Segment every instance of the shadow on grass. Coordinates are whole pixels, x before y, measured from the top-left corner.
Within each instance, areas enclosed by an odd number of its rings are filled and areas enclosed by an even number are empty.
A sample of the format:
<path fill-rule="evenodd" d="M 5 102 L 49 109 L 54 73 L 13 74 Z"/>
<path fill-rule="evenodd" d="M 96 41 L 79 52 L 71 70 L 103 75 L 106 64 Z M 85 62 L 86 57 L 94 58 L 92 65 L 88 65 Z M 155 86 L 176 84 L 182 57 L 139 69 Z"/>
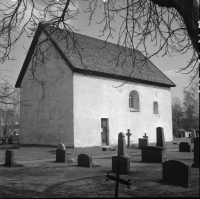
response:
<path fill-rule="evenodd" d="M 59 189 L 62 185 L 67 184 L 74 183 L 72 182 L 85 181 L 90 179 L 94 180 L 99 177 L 100 177 L 101 179 L 102 175 L 97 175 L 95 176 L 85 177 L 73 179 L 72 180 L 68 180 L 56 183 L 47 187 L 43 192 L 44 194 L 46 193 L 50 194 L 52 193 L 53 195 L 54 190 L 55 190 Z M 105 180 L 106 178 L 106 173 L 105 175 Z M 78 184 L 77 182 L 77 186 L 78 188 Z"/>
<path fill-rule="evenodd" d="M 156 182 L 162 186 L 166 186 L 164 185 L 168 186 L 172 185 L 170 186 L 175 186 L 183 188 L 187 188 L 191 186 L 185 186 L 175 182 L 173 183 L 174 182 L 170 182 L 172 183 L 166 182 L 162 179 L 161 179 Z"/>
<path fill-rule="evenodd" d="M 20 190 L 16 188 L 12 187 L 4 186 L 0 185 L 0 197 L 3 198 L 27 198 L 42 197 L 41 193 L 40 192 L 24 189 L 20 189 Z"/>

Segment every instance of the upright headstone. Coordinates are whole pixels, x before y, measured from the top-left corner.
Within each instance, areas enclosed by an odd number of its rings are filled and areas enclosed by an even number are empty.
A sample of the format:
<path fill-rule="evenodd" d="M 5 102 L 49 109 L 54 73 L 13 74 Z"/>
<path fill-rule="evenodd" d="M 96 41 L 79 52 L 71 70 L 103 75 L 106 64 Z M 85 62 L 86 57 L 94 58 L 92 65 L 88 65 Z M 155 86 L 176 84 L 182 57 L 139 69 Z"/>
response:
<path fill-rule="evenodd" d="M 143 138 L 139 138 L 139 144 L 138 148 L 142 149 L 140 148 L 144 147 L 147 147 L 148 145 L 148 139 L 147 139 L 148 137 L 145 132 L 145 136 L 144 134 Z"/>
<path fill-rule="evenodd" d="M 191 129 L 191 143 L 194 143 L 194 138 L 196 137 L 196 133 L 195 129 Z"/>
<path fill-rule="evenodd" d="M 118 198 L 118 194 L 119 184 L 120 183 L 127 185 L 127 188 L 130 189 L 131 184 L 130 180 L 131 181 L 130 179 L 126 180 L 124 180 L 120 178 L 119 179 L 120 164 L 122 163 L 118 158 L 117 161 L 117 173 L 116 177 L 111 175 L 108 173 L 107 174 L 109 175 L 106 175 L 106 180 L 108 181 L 110 179 L 114 181 L 116 181 L 115 192 L 115 198 Z"/>
<path fill-rule="evenodd" d="M 191 144 L 187 142 L 180 142 L 179 147 L 179 152 L 191 152 Z"/>
<path fill-rule="evenodd" d="M 165 148 L 165 142 L 164 133 L 164 129 L 161 127 L 157 127 L 156 130 L 157 139 L 157 143 L 156 146 L 159 147 Z"/>
<path fill-rule="evenodd" d="M 92 157 L 87 155 L 88 154 L 79 154 L 77 159 L 78 161 L 78 166 L 81 167 L 86 167 L 91 168 L 92 166 Z"/>
<path fill-rule="evenodd" d="M 192 167 L 199 167 L 199 137 L 195 137 L 197 138 L 194 138 L 194 164 L 193 162 Z"/>
<path fill-rule="evenodd" d="M 126 134 L 128 138 L 127 148 L 128 147 L 129 149 L 130 145 L 130 136 L 133 134 L 130 133 L 130 129 L 128 129 L 128 132 Z"/>
<path fill-rule="evenodd" d="M 120 132 L 122 133 L 119 133 L 118 138 L 118 156 L 127 156 L 126 150 L 126 146 L 125 137 L 124 133 Z"/>
<path fill-rule="evenodd" d="M 196 137 L 199 137 L 199 129 L 196 129 Z"/>
<path fill-rule="evenodd" d="M 142 152 L 141 154 L 142 156 L 142 162 L 153 162 L 160 163 L 164 162 L 164 148 L 160 147 L 152 146 L 149 146 L 141 148 Z"/>
<path fill-rule="evenodd" d="M 61 144 L 58 144 L 56 151 L 56 162 L 60 162 L 64 163 L 67 162 L 67 157 L 65 145 L 63 143 L 59 143 Z"/>
<path fill-rule="evenodd" d="M 112 172 L 118 173 L 117 172 L 117 166 L 119 161 L 121 162 L 120 167 L 119 174 L 122 174 L 127 175 L 130 171 L 130 158 L 131 157 L 127 156 L 126 149 L 125 137 L 124 133 L 120 132 L 118 135 L 118 154 L 117 156 L 113 156 L 112 159 Z"/>
<path fill-rule="evenodd" d="M 164 162 L 164 153 L 165 147 L 164 132 L 162 127 L 157 127 L 159 128 L 156 128 L 157 139 L 157 143 L 156 146 L 151 146 L 143 147 L 141 148 L 142 152 L 142 162 L 155 162 L 160 163 Z"/>
<path fill-rule="evenodd" d="M 5 165 L 6 167 L 10 167 L 14 165 L 14 151 L 10 150 L 6 150 L 5 157 Z"/>
<path fill-rule="evenodd" d="M 187 187 L 191 185 L 191 166 L 189 166 L 184 163 L 180 161 L 172 160 L 168 160 L 170 161 L 166 161 L 162 164 L 163 174 L 163 181 L 167 183 L 183 186 L 183 187 Z"/>

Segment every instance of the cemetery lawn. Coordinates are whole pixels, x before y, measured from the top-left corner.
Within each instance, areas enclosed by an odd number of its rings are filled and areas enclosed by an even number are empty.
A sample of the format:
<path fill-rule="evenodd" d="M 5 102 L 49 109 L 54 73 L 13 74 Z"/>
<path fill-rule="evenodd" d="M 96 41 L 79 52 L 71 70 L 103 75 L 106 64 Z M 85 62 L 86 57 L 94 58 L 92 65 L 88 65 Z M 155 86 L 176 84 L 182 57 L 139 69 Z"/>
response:
<path fill-rule="evenodd" d="M 76 161 L 75 163 L 55 163 L 55 147 L 43 147 L 35 146 L 27 147 L 24 146 L 19 149 L 13 149 L 18 167 L 4 167 L 3 165 L 5 161 L 5 150 L 0 150 L 0 198 L 66 198 L 73 197 L 77 198 L 84 197 L 92 197 L 90 198 L 100 197 L 104 198 L 107 197 L 111 198 L 114 197 L 115 189 L 115 182 L 110 180 L 106 182 L 106 175 L 111 169 L 111 157 L 117 154 L 117 151 L 102 151 L 101 147 L 81 148 L 75 149 L 67 148 L 66 151 L 71 153 L 70 157 L 74 158 Z M 147 163 L 141 162 L 141 150 L 136 147 L 132 147 L 126 151 L 131 160 L 131 171 L 129 175 L 120 175 L 120 178 L 127 180 L 127 179 L 131 179 L 131 186 L 129 190 L 125 185 L 120 184 L 118 197 L 199 197 L 199 168 L 191 168 L 191 186 L 187 188 L 168 184 L 162 182 L 162 163 Z M 179 160 L 191 166 L 193 162 L 193 152 L 179 152 L 178 145 L 172 143 L 178 143 L 181 141 L 189 141 L 189 138 L 175 138 L 173 142 L 166 142 L 166 155 L 167 160 Z M 92 156 L 92 161 L 100 165 L 100 167 L 86 168 L 78 167 L 76 158 L 79 153 L 85 153 Z M 111 171 L 110 174 L 116 176 Z"/>

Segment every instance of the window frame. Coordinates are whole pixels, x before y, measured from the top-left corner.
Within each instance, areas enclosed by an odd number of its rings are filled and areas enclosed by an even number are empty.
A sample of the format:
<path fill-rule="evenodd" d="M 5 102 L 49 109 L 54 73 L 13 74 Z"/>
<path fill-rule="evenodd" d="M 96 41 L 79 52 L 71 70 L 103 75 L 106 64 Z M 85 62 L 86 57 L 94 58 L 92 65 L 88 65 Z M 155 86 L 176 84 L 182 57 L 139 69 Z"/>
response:
<path fill-rule="evenodd" d="M 129 108 L 130 112 L 140 112 L 140 104 L 139 95 L 138 91 L 134 90 L 132 90 L 129 94 Z"/>
<path fill-rule="evenodd" d="M 153 104 L 153 114 L 158 115 L 159 113 L 159 105 L 157 101 L 154 101 Z"/>

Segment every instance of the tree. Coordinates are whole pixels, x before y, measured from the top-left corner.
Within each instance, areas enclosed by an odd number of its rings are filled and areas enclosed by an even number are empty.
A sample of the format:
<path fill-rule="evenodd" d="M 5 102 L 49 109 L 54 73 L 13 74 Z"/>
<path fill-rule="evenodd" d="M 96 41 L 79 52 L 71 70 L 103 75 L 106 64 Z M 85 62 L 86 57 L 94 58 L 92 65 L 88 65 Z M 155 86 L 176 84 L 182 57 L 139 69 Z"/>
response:
<path fill-rule="evenodd" d="M 123 54 L 131 56 L 133 60 L 132 68 L 134 66 L 135 58 L 133 49 L 142 51 L 148 59 L 162 52 L 162 56 L 167 55 L 172 56 L 174 52 L 182 54 L 192 50 L 193 54 L 189 62 L 181 71 L 188 69 L 191 71 L 197 66 L 199 50 L 198 45 L 198 31 L 199 9 L 199 0 L 122 0 L 107 0 L 102 1 L 96 0 L 84 0 L 84 3 L 88 5 L 85 11 L 89 13 L 89 24 L 90 24 L 97 9 L 102 9 L 103 13 L 102 20 L 98 23 L 103 24 L 102 35 L 107 34 L 107 39 L 113 36 L 115 19 L 120 24 L 118 44 L 121 45 L 120 50 L 120 54 L 115 57 L 118 58 Z M 43 8 L 40 9 L 41 5 L 38 5 L 36 1 L 32 0 L 19 0 L 13 3 L 0 3 L 0 36 L 1 40 L 0 45 L 0 62 L 3 62 L 7 59 L 11 59 L 10 54 L 11 49 L 23 34 L 32 37 L 39 23 L 43 23 L 43 29 L 47 24 L 57 28 L 61 28 L 67 31 L 74 32 L 79 30 L 70 24 L 70 20 L 75 20 L 80 11 L 75 5 L 75 0 L 61 0 L 57 1 L 51 0 L 42 0 Z M 37 68 L 38 54 L 42 55 L 45 50 L 41 47 L 43 43 L 48 42 L 54 32 L 52 32 L 48 38 L 37 44 L 35 57 L 37 61 L 32 69 L 33 78 Z M 147 41 L 153 42 L 158 48 L 156 51 L 150 54 L 148 50 Z M 77 49 L 78 42 L 75 37 L 70 34 L 66 37 L 72 37 L 74 43 L 73 47 Z M 25 14 L 29 11 L 29 15 Z"/>
<path fill-rule="evenodd" d="M 9 130 L 13 130 L 16 124 L 19 124 L 20 105 L 20 94 L 19 89 L 13 88 L 13 86 L 12 85 L 7 82 L 9 81 L 3 80 L 5 81 L 0 84 L 0 111 L 2 112 L 0 120 L 2 120 L 3 125 L 4 127 L 4 134 L 8 134 Z M 1 128 L 0 130 L 0 137 L 3 133 L 1 132 L 2 130 Z"/>
<path fill-rule="evenodd" d="M 196 123 L 196 119 L 200 118 L 199 117 L 199 78 L 196 77 L 189 87 L 183 91 L 184 95 L 184 99 L 183 101 L 185 116 L 187 118 L 187 122 L 185 124 L 187 123 L 188 127 L 187 127 L 188 129 L 195 128 L 199 125 L 197 124 Z M 193 78 L 192 76 L 191 78 Z"/>
<path fill-rule="evenodd" d="M 172 100 L 172 114 L 173 130 L 173 134 L 176 135 L 177 135 L 177 130 L 179 129 L 180 123 L 180 119 L 183 115 L 184 114 L 182 105 L 181 101 L 178 97 L 174 97 Z"/>

